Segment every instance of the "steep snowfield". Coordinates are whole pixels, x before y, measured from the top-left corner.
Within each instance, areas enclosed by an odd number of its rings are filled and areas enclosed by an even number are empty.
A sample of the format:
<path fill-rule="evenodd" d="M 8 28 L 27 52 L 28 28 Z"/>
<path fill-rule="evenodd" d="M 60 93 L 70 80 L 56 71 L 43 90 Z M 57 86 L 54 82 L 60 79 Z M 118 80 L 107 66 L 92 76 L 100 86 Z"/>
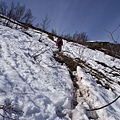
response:
<path fill-rule="evenodd" d="M 81 45 L 75 44 L 77 43 L 68 42 L 64 41 L 64 45 L 63 50 L 64 54 L 71 56 L 73 58 L 79 58 L 86 62 L 86 66 L 84 66 L 88 69 L 84 69 L 84 70 L 79 67 L 77 67 L 77 76 L 79 80 L 78 82 L 79 88 L 78 93 L 79 91 L 78 98 L 79 103 L 78 106 L 76 108 L 74 118 L 75 116 L 74 120 L 76 119 L 77 120 L 78 118 L 78 116 L 83 116 L 82 119 L 80 118 L 79 117 L 80 120 L 85 119 L 86 120 L 89 118 L 86 118 L 85 113 L 90 118 L 97 118 L 101 120 L 120 120 L 120 99 L 119 99 L 114 103 L 107 107 L 99 110 L 93 111 L 86 111 L 84 108 L 84 107 L 88 109 L 98 108 L 103 106 L 111 102 L 120 95 L 120 84 L 117 83 L 120 82 L 120 59 L 114 58 L 101 52 L 96 50 L 96 51 L 89 49 L 88 48 Z M 104 87 L 103 87 L 99 84 L 96 83 L 96 81 L 100 81 L 100 84 L 101 82 L 103 86 L 109 86 L 109 90 Z M 97 73 L 101 74 L 101 76 L 97 77 L 93 74 L 92 73 L 94 71 L 94 74 L 97 70 Z M 94 70 L 93 71 L 91 69 L 88 68 L 92 68 Z M 82 96 L 79 95 L 82 94 Z M 86 73 L 84 72 L 87 71 Z M 97 116 L 96 114 L 97 112 Z"/>
<path fill-rule="evenodd" d="M 92 68 L 96 69 L 106 76 L 113 80 L 112 83 L 107 82 L 104 77 L 99 80 L 104 84 L 106 83 L 110 85 L 111 89 L 106 89 L 102 86 L 96 83 L 96 78 L 89 73 L 87 73 L 82 69 L 78 66 L 75 74 L 78 79 L 78 83 L 79 87 L 77 100 L 79 102 L 75 109 L 71 109 L 72 94 L 73 90 L 73 85 L 69 73 L 65 64 L 62 65 L 55 61 L 53 57 L 53 51 L 56 51 L 57 49 L 54 42 L 49 39 L 46 34 L 42 33 L 38 33 L 30 29 L 31 30 L 26 31 L 33 36 L 31 38 L 23 32 L 6 27 L 0 25 L 0 105 L 3 105 L 5 101 L 9 99 L 15 106 L 24 111 L 23 115 L 19 116 L 19 120 L 91 120 L 120 120 L 120 98 L 114 103 L 107 107 L 96 111 L 86 111 L 89 109 L 100 107 L 107 104 L 116 98 L 120 93 L 120 87 L 117 83 L 118 81 L 120 82 L 120 59 L 115 59 L 101 52 L 91 50 L 78 44 L 64 41 L 63 54 L 71 56 L 73 58 L 80 58 L 88 63 Z M 41 35 L 41 42 L 38 41 Z M 115 73 L 114 77 L 112 73 Z M 104 63 L 105 65 L 101 64 Z"/>
<path fill-rule="evenodd" d="M 23 33 L 6 27 L 0 26 L 0 82 L 0 105 L 1 103 L 2 105 L 5 100 L 9 99 L 21 109 L 25 112 L 24 113 L 22 117 L 19 118 L 22 120 L 54 120 L 58 120 L 59 118 L 56 114 L 57 110 L 59 110 L 63 105 L 64 109 L 70 109 L 71 96 L 72 84 L 69 74 L 65 65 L 62 66 L 57 63 L 53 58 L 53 52 L 49 46 L 47 46 L 43 43 L 38 42 L 38 40 L 39 36 L 34 34 L 34 37 L 32 38 L 29 37 Z M 35 62 L 31 56 L 38 53 L 41 54 L 39 60 L 37 63 L 33 63 Z M 47 42 L 48 42 L 49 45 L 49 39 Z M 51 44 L 52 46 L 52 41 Z"/>

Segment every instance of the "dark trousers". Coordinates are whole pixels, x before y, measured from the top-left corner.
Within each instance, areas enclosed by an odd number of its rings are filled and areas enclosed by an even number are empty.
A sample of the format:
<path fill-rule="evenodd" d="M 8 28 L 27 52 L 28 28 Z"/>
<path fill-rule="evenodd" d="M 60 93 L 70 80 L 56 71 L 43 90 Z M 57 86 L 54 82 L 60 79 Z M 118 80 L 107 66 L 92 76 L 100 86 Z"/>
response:
<path fill-rule="evenodd" d="M 59 46 L 58 47 L 59 53 L 61 51 L 62 47 L 61 45 Z"/>

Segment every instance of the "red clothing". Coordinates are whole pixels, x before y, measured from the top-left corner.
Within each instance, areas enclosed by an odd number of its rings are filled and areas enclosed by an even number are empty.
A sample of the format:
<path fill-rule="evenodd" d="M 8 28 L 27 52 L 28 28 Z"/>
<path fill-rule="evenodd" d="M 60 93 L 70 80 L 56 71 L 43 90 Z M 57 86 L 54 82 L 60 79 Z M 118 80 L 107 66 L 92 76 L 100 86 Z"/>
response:
<path fill-rule="evenodd" d="M 58 38 L 56 42 L 56 46 L 62 46 L 63 44 L 63 43 L 62 39 Z"/>

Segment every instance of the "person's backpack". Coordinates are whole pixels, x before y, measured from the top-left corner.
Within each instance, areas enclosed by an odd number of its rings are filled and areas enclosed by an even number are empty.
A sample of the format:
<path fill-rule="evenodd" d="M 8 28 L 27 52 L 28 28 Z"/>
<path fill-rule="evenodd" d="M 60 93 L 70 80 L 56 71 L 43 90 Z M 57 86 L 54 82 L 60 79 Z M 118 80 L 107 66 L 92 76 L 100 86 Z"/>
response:
<path fill-rule="evenodd" d="M 63 45 L 62 39 L 60 38 L 58 38 L 56 42 L 56 46 Z"/>
<path fill-rule="evenodd" d="M 56 46 L 58 46 L 60 43 L 60 38 L 58 38 L 56 42 Z"/>

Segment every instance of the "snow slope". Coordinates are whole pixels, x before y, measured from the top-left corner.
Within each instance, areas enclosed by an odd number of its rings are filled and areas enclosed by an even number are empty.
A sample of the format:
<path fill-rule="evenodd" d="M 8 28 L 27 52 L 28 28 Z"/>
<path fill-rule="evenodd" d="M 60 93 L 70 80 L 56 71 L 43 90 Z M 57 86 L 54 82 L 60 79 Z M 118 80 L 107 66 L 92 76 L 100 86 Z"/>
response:
<path fill-rule="evenodd" d="M 75 43 L 69 42 L 64 41 L 63 54 L 67 55 L 73 58 L 80 58 L 83 60 L 93 68 L 99 70 L 103 74 L 113 80 L 112 84 L 108 83 L 110 85 L 112 89 L 106 89 L 102 86 L 96 83 L 96 78 L 89 73 L 86 73 L 83 69 L 78 66 L 76 70 L 75 74 L 78 79 L 78 83 L 79 87 L 77 100 L 79 102 L 75 109 L 71 109 L 72 93 L 74 88 L 69 73 L 65 64 L 61 65 L 53 58 L 53 52 L 57 50 L 55 43 L 48 38 L 46 34 L 30 29 L 27 32 L 33 36 L 31 37 L 20 31 L 16 30 L 0 25 L 0 87 L 0 104 L 2 105 L 8 99 L 12 101 L 19 109 L 23 110 L 23 115 L 19 116 L 20 120 L 78 120 L 120 120 L 120 98 L 114 103 L 107 107 L 93 112 L 88 111 L 86 110 L 102 106 L 110 102 L 116 98 L 120 93 L 120 87 L 117 83 L 120 79 L 120 60 L 104 54 L 104 53 L 98 51 L 94 51 L 82 46 Z M 103 77 L 99 80 L 105 85 L 107 82 Z M 113 76 L 112 72 L 117 74 L 117 76 Z M 98 63 L 105 63 L 105 67 L 101 64 Z M 41 42 L 37 41 L 41 38 Z"/>
<path fill-rule="evenodd" d="M 77 67 L 77 71 L 76 75 L 77 75 L 79 81 L 78 82 L 79 88 L 78 92 L 79 94 L 78 99 L 79 103 L 75 111 L 74 116 L 76 120 L 78 119 L 82 120 L 83 119 L 87 120 L 88 119 L 87 117 L 96 119 L 96 118 L 102 120 L 120 120 L 120 99 L 119 99 L 114 103 L 107 107 L 93 112 L 87 111 L 84 108 L 90 109 L 97 108 L 101 107 L 111 102 L 120 95 L 120 84 L 118 84 L 120 81 L 120 59 L 114 58 L 101 52 L 96 50 L 96 51 L 87 48 L 87 47 L 70 42 L 64 41 L 64 45 L 63 50 L 64 54 L 65 54 L 73 58 L 79 58 L 87 63 L 86 64 L 86 65 L 100 73 L 102 76 L 96 78 L 96 76 L 92 75 L 92 71 L 91 69 L 87 69 L 86 71 L 79 67 Z M 103 86 L 96 83 L 98 80 L 103 84 Z M 105 89 L 104 85 L 105 86 L 108 85 L 109 87 L 109 89 Z M 82 118 L 78 118 L 78 116 L 83 116 Z M 85 112 L 87 116 L 86 118 L 85 114 Z M 81 93 L 82 95 L 82 96 L 80 95 Z"/>
<path fill-rule="evenodd" d="M 59 65 L 53 58 L 53 52 L 50 47 L 45 45 L 45 43 L 39 42 L 38 41 L 38 35 L 34 34 L 34 37 L 32 38 L 29 37 L 23 33 L 6 27 L 0 26 L 0 78 L 1 82 L 0 87 L 0 104 L 3 104 L 4 101 L 8 99 L 12 100 L 14 104 L 18 105 L 20 109 L 22 109 L 24 112 L 23 116 L 20 117 L 21 120 L 56 120 L 54 119 L 59 120 L 59 118 L 56 114 L 57 110 L 58 110 L 62 107 L 64 107 L 64 109 L 70 109 L 70 105 L 66 105 L 66 104 L 70 104 L 71 98 L 71 91 L 73 87 L 72 84 L 69 74 L 65 65 L 63 66 Z M 35 62 L 31 56 L 37 53 L 41 54 L 38 59 L 41 60 L 36 63 Z M 43 35 L 43 37 L 47 37 L 45 36 Z M 49 44 L 49 39 L 48 42 Z M 51 44 L 52 46 L 52 41 Z"/>

